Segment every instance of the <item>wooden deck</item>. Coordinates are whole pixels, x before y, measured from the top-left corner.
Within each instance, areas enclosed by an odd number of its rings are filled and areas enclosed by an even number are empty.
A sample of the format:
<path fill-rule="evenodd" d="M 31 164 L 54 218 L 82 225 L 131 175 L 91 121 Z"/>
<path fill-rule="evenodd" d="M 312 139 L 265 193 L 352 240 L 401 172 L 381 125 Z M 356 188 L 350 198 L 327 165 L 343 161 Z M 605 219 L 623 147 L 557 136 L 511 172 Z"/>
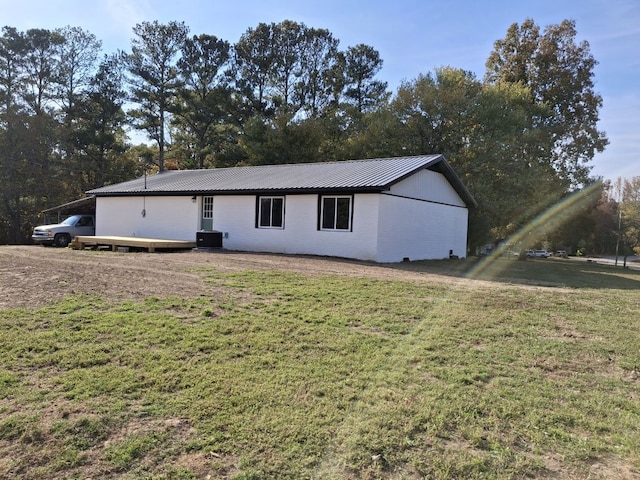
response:
<path fill-rule="evenodd" d="M 150 252 L 154 252 L 158 249 L 191 249 L 196 247 L 196 242 L 187 241 L 149 238 L 135 237 L 109 236 L 76 236 L 70 244 L 71 248 L 79 250 L 89 247 L 97 248 L 104 247 L 110 247 L 112 251 L 118 251 L 119 248 L 126 248 L 130 247 L 141 248 L 145 248 Z"/>

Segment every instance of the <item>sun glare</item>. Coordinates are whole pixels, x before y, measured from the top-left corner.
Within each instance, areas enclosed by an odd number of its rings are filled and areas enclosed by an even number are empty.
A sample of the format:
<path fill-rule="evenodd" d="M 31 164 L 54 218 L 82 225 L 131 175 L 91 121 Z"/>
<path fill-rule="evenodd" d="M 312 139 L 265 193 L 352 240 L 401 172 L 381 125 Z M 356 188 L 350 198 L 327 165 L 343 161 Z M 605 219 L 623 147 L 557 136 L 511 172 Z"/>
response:
<path fill-rule="evenodd" d="M 585 206 L 592 204 L 601 193 L 601 182 L 597 182 L 568 196 L 539 215 L 502 243 L 466 274 L 468 278 L 477 278 L 482 275 L 493 277 L 498 275 L 503 268 L 503 264 L 496 261 L 510 253 L 515 246 L 519 251 L 523 248 L 530 248 L 547 235 L 579 214 Z"/>

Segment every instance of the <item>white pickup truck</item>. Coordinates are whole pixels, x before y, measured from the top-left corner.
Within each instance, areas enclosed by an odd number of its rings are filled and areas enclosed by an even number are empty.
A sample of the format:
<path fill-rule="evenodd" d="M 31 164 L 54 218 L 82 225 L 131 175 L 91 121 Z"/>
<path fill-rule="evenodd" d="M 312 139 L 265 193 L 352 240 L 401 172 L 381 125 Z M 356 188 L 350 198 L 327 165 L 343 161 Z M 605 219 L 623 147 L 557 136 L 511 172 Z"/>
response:
<path fill-rule="evenodd" d="M 45 225 L 35 227 L 31 238 L 35 243 L 45 245 L 53 245 L 59 247 L 66 247 L 75 236 L 81 235 L 85 236 L 90 235 L 95 235 L 95 219 L 93 215 L 73 215 L 58 224 Z"/>

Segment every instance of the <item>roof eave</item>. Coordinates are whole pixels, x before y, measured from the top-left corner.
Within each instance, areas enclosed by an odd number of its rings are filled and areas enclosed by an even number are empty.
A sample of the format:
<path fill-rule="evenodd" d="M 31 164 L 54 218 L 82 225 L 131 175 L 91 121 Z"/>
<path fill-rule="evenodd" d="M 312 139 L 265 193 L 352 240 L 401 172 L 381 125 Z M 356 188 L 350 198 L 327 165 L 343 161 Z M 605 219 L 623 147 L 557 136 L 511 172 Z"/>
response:
<path fill-rule="evenodd" d="M 385 186 L 366 186 L 362 187 L 341 187 L 311 188 L 279 189 L 244 189 L 222 190 L 203 190 L 157 191 L 153 190 L 133 191 L 128 191 L 94 192 L 95 197 L 120 197 L 127 196 L 131 197 L 148 196 L 183 196 L 206 195 L 279 195 L 316 194 L 329 194 L 336 193 L 345 194 L 368 193 L 380 193 L 389 189 Z"/>

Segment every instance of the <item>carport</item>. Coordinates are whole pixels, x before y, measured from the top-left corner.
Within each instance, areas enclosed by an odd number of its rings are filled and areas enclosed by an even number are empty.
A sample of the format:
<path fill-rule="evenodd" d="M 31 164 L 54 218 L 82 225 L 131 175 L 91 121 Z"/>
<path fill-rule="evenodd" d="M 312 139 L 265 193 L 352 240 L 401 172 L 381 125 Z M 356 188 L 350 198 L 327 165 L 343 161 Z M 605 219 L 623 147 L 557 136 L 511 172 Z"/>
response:
<path fill-rule="evenodd" d="M 96 202 L 94 195 L 76 200 L 41 211 L 44 217 L 44 222 L 48 224 L 53 223 L 59 223 L 67 217 L 76 214 L 90 214 L 95 215 L 96 207 Z"/>

